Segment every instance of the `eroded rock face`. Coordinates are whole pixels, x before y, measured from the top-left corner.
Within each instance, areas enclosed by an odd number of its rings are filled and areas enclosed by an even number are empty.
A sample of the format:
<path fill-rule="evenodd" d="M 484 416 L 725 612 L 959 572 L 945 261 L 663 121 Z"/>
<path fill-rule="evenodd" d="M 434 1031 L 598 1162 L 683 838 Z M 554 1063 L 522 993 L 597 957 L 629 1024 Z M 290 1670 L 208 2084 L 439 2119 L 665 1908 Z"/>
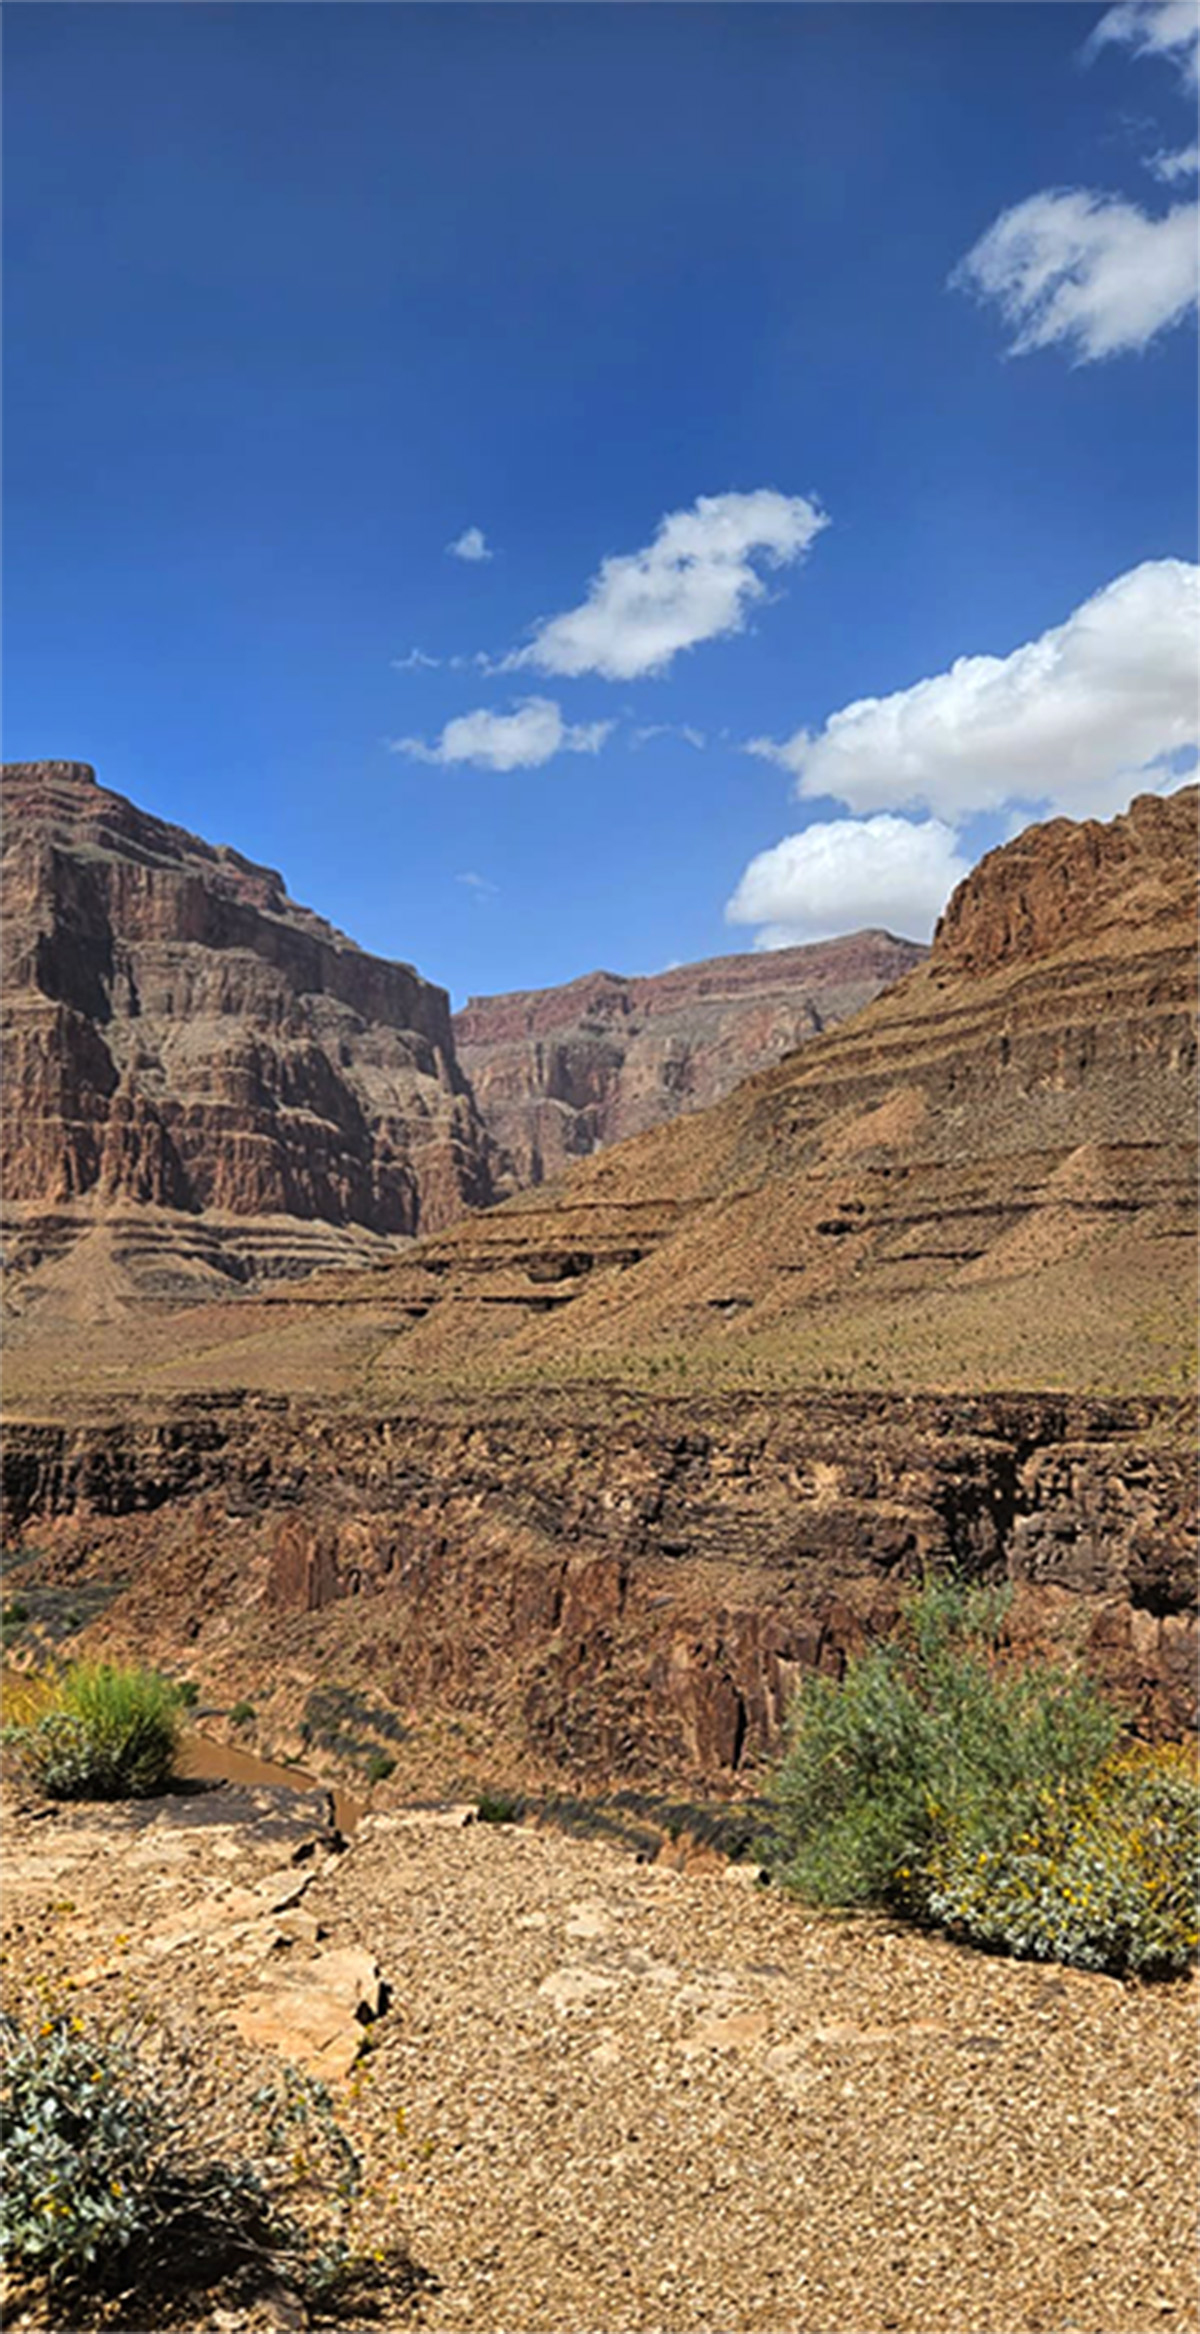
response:
<path fill-rule="evenodd" d="M 374 959 L 288 897 L 277 874 L 142 813 L 76 763 L 11 764 L 3 772 L 5 1067 L 3 1180 L 6 1201 L 20 1209 L 163 1210 L 241 1218 L 285 1217 L 391 1236 L 430 1230 L 493 1198 L 492 1153 L 456 1059 L 446 995 L 408 966 Z"/>
<path fill-rule="evenodd" d="M 265 1674 L 319 1643 L 322 1669 L 357 1665 L 400 1708 L 498 1711 L 535 1756 L 591 1777 L 677 1777 L 719 1784 L 773 1752 L 796 1679 L 815 1668 L 833 1674 L 894 1618 L 902 1593 L 929 1568 L 1012 1583 L 1019 1631 L 1033 1644 L 1085 1651 L 1146 1733 L 1178 1733 L 1194 1723 L 1195 1492 L 1187 1406 L 1170 1399 L 1112 1402 L 1080 1397 L 734 1399 L 615 1404 L 580 1393 L 539 1419 L 516 1406 L 461 1405 L 453 1416 L 406 1408 L 384 1418 L 329 1417 L 299 1404 L 214 1403 L 201 1420 L 184 1405 L 71 1427 L 11 1426 L 4 1455 L 10 1525 L 28 1522 L 41 1551 L 39 1577 L 89 1567 L 130 1576 L 105 1625 L 118 1643 L 181 1647 L 199 1670 L 233 1655 Z"/>
<path fill-rule="evenodd" d="M 474 999 L 453 1019 L 458 1051 L 490 1130 L 512 1162 L 518 1185 L 535 1185 L 554 1176 L 572 1160 L 721 1099 L 741 1080 L 848 1017 L 925 958 L 925 948 L 881 931 L 863 931 L 835 941 L 775 952 L 714 959 L 644 978 L 623 978 L 601 971 L 557 988 Z"/>

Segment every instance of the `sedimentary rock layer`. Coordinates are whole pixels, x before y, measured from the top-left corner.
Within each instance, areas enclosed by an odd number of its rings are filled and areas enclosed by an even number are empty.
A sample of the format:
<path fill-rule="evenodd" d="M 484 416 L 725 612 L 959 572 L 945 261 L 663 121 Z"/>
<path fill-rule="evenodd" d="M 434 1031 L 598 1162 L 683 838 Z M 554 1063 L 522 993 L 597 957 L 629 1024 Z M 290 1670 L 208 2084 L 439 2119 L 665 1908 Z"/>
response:
<path fill-rule="evenodd" d="M 762 954 L 742 954 L 677 967 L 656 976 L 627 979 L 601 971 L 556 988 L 472 999 L 453 1019 L 458 1052 L 490 1131 L 511 1161 L 518 1186 L 535 1185 L 552 1178 L 576 1158 L 722 1099 L 739 1081 L 844 1020 L 924 958 L 923 946 L 870 929 L 825 943 Z"/>
<path fill-rule="evenodd" d="M 239 1272 L 238 1224 L 272 1217 L 390 1237 L 435 1228 L 492 1197 L 492 1152 L 455 1057 L 447 996 L 408 966 L 374 959 L 287 896 L 279 875 L 151 817 L 99 785 L 86 764 L 10 764 L 3 773 L 5 1089 L 3 1175 L 5 1200 L 26 1226 L 52 1214 L 61 1226 L 158 1210 L 177 1217 L 211 1216 L 236 1278 L 270 1263 L 270 1242 Z"/>
<path fill-rule="evenodd" d="M 220 1399 L 96 1412 L 72 1425 L 14 1424 L 4 1454 L 10 1525 L 35 1525 L 40 1579 L 117 1574 L 130 1582 L 109 1613 L 114 1641 L 175 1651 L 208 1676 L 218 1669 L 259 1700 L 278 1675 L 362 1675 L 404 1712 L 476 1708 L 516 1749 L 593 1776 L 727 1778 L 773 1750 L 790 1687 L 806 1668 L 833 1671 L 894 1613 L 904 1585 L 930 1566 L 1013 1583 L 1020 1630 L 1087 1652 L 1149 1732 L 1191 1724 L 1194 1681 L 1194 1486 L 1186 1446 L 1190 1415 L 1179 1401 L 818 1397 L 635 1402 L 547 1396 L 536 1416 L 521 1402 L 396 1410 L 389 1418 L 339 1417 L 306 1405 Z"/>

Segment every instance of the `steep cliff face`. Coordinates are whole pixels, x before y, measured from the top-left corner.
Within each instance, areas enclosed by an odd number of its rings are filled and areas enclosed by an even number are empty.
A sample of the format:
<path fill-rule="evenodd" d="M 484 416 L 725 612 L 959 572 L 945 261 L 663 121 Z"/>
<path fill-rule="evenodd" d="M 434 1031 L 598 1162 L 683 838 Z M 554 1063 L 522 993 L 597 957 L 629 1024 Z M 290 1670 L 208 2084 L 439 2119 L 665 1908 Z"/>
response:
<path fill-rule="evenodd" d="M 453 1019 L 458 1052 L 490 1131 L 512 1162 L 519 1187 L 549 1181 L 573 1160 L 721 1099 L 741 1080 L 850 1016 L 924 958 L 926 949 L 881 931 L 863 931 L 835 941 L 771 953 L 718 958 L 640 979 L 598 972 L 557 988 L 474 999 Z"/>
<path fill-rule="evenodd" d="M 387 1236 L 435 1228 L 492 1197 L 492 1152 L 455 1057 L 447 996 L 407 966 L 373 959 L 287 896 L 279 875 L 152 818 L 98 784 L 86 764 L 12 764 L 3 772 L 5 1088 L 3 1178 L 6 1203 L 25 1221 L 56 1212 L 61 1222 L 149 1210 L 235 1219 L 281 1218 Z"/>

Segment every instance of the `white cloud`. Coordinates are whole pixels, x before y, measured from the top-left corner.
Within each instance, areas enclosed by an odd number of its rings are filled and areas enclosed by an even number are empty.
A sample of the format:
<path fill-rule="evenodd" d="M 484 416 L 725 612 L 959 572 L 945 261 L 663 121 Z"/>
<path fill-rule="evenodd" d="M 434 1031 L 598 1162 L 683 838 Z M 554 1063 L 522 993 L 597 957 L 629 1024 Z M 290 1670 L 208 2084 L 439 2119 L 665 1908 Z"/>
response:
<path fill-rule="evenodd" d="M 1171 151 L 1161 150 L 1146 158 L 1144 165 L 1156 179 L 1163 183 L 1171 184 L 1200 175 L 1200 145 L 1194 144 L 1189 147 Z"/>
<path fill-rule="evenodd" d="M 1126 201 L 1085 190 L 1055 190 L 1036 194 L 1001 215 L 954 270 L 950 285 L 996 303 L 1013 334 L 1009 354 L 1020 355 L 1061 342 L 1079 364 L 1145 348 L 1158 334 L 1180 322 L 1196 302 L 1200 264 L 1196 205 L 1178 205 L 1159 218 Z"/>
<path fill-rule="evenodd" d="M 494 552 L 487 542 L 483 532 L 478 526 L 470 525 L 456 539 L 445 546 L 446 554 L 468 563 L 479 563 L 489 561 L 494 557 Z"/>
<path fill-rule="evenodd" d="M 558 703 L 540 696 L 520 700 L 509 714 L 499 714 L 483 707 L 448 721 L 434 745 L 414 736 L 389 741 L 391 750 L 428 764 L 450 765 L 464 763 L 500 771 L 544 765 L 560 753 L 596 753 L 614 726 L 612 722 L 573 725 L 564 723 Z"/>
<path fill-rule="evenodd" d="M 1136 56 L 1166 58 L 1175 64 L 1190 85 L 1197 84 L 1200 50 L 1200 13 L 1194 0 L 1119 0 L 1119 4 L 1110 8 L 1096 26 L 1085 45 L 1084 55 L 1090 59 L 1100 47 L 1115 43 L 1129 46 Z"/>
<path fill-rule="evenodd" d="M 419 647 L 414 647 L 402 658 L 390 659 L 392 668 L 399 671 L 410 671 L 420 669 L 439 669 L 443 660 L 425 653 Z"/>
<path fill-rule="evenodd" d="M 936 818 L 915 823 L 887 812 L 861 821 L 846 819 L 816 824 L 757 855 L 747 867 L 724 913 L 730 923 L 760 925 L 753 946 L 763 951 L 830 938 L 867 927 L 882 927 L 908 938 L 927 938 L 951 890 L 969 872 L 952 829 Z"/>
<path fill-rule="evenodd" d="M 707 742 L 705 733 L 688 724 L 654 723 L 635 728 L 632 740 L 634 746 L 640 746 L 663 737 L 678 737 L 696 750 L 703 750 Z"/>
<path fill-rule="evenodd" d="M 748 610 L 769 592 L 755 562 L 776 570 L 795 563 L 828 521 L 813 500 L 764 490 L 700 497 L 692 507 L 665 515 L 650 545 L 632 554 L 605 558 L 580 606 L 539 623 L 529 644 L 504 660 L 508 670 L 526 667 L 570 677 L 593 673 L 617 681 L 665 671 L 680 650 L 744 629 Z"/>
<path fill-rule="evenodd" d="M 1200 729 L 1196 648 L 1200 637 L 1200 569 L 1176 559 L 1145 563 L 1106 586 L 1061 624 L 1004 657 L 980 655 L 959 658 L 949 670 L 886 697 L 859 700 L 834 713 L 815 737 L 802 729 L 781 743 L 759 738 L 748 748 L 792 770 L 800 797 L 831 796 L 858 812 L 898 806 L 926 809 L 955 821 L 1016 802 L 1046 803 L 1071 815 L 1113 815 L 1136 793 L 1169 785 L 1175 758 L 1195 746 Z"/>
<path fill-rule="evenodd" d="M 499 887 L 488 879 L 473 871 L 465 871 L 455 877 L 456 882 L 467 888 L 478 898 L 498 896 Z"/>

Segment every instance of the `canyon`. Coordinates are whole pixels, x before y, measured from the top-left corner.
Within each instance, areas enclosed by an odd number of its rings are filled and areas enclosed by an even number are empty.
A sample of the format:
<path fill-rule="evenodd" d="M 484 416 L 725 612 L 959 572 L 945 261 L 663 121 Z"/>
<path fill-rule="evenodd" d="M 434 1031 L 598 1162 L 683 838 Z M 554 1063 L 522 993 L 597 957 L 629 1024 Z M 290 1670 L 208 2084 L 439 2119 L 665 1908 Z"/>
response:
<path fill-rule="evenodd" d="M 838 1673 L 928 1567 L 1010 1584 L 1014 1641 L 1082 1656 L 1109 1682 L 1143 1735 L 1179 1734 L 1194 1725 L 1195 1600 L 1191 1361 L 1195 1194 L 1195 792 L 1138 799 L 1121 819 L 1034 827 L 984 860 L 950 901 L 929 956 L 857 1013 L 707 1106 L 581 1159 L 563 1176 L 385 1251 L 368 1272 L 342 1260 L 306 1279 L 276 1277 L 181 1307 L 165 1294 L 68 1338 L 45 1304 L 27 1306 L 10 1347 L 6 1491 L 15 1580 L 64 1609 L 90 1588 L 101 1600 L 80 1641 L 171 1659 L 218 1701 L 253 1700 L 266 1745 L 298 1752 L 305 1701 L 330 1680 L 375 1696 L 398 1731 L 390 1793 L 576 1781 L 751 1791 L 777 1746 L 789 1695 L 806 1669 Z"/>

